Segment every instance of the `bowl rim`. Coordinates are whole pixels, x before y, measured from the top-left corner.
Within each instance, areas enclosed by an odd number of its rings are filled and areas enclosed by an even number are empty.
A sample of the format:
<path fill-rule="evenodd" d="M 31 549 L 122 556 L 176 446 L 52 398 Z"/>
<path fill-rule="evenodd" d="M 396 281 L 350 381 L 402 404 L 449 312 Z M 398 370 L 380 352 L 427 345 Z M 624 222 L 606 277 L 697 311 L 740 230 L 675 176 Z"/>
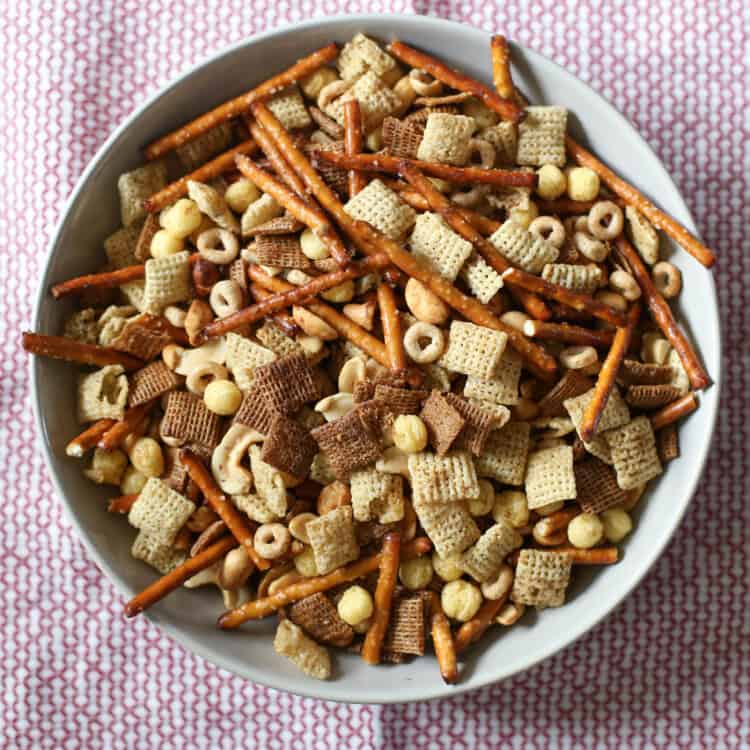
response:
<path fill-rule="evenodd" d="M 385 696 L 363 701 L 347 700 L 328 694 L 322 681 L 318 690 L 304 687 L 290 687 L 265 672 L 256 675 L 252 665 L 240 665 L 209 649 L 175 625 L 150 612 L 143 613 L 162 633 L 212 664 L 265 687 L 280 690 L 304 697 L 358 705 L 378 705 L 433 700 L 461 695 L 499 682 L 525 671 L 574 643 L 622 605 L 661 556 L 684 518 L 703 474 L 715 431 L 723 381 L 721 316 L 715 278 L 707 269 L 711 297 L 709 303 L 716 311 L 715 324 L 710 334 L 716 341 L 715 361 L 711 363 L 713 398 L 700 409 L 709 411 L 710 436 L 701 444 L 693 475 L 678 507 L 672 506 L 671 523 L 663 537 L 654 547 L 648 562 L 642 563 L 609 609 L 592 617 L 581 617 L 582 625 L 573 638 L 567 633 L 543 645 L 519 667 L 501 676 L 493 675 L 491 669 L 471 685 L 446 685 L 440 680 L 421 686 L 421 693 L 405 700 Z M 32 315 L 34 329 L 39 330 L 43 305 L 47 300 L 49 267 L 69 215 L 90 176 L 112 145 L 143 113 L 191 76 L 240 49 L 315 26 L 351 23 L 367 24 L 374 19 L 384 19 L 474 31 L 489 40 L 492 33 L 469 23 L 409 13 L 345 14 L 314 18 L 303 22 L 289 22 L 250 36 L 205 56 L 158 89 L 130 113 L 99 147 L 77 180 L 63 208 L 47 243 Z M 36 438 L 41 445 L 47 470 L 68 519 L 91 558 L 120 593 L 129 597 L 132 593 L 117 571 L 100 555 L 92 537 L 75 516 L 54 463 L 54 457 L 40 409 L 37 357 L 31 357 L 29 362 L 31 399 L 37 429 Z M 585 81 L 553 60 L 516 42 L 512 42 L 526 57 L 543 61 L 584 86 L 597 98 L 622 127 L 630 132 L 650 154 L 654 168 L 667 180 L 685 217 L 684 225 L 698 237 L 694 219 L 681 193 L 661 159 L 633 124 L 605 97 Z"/>

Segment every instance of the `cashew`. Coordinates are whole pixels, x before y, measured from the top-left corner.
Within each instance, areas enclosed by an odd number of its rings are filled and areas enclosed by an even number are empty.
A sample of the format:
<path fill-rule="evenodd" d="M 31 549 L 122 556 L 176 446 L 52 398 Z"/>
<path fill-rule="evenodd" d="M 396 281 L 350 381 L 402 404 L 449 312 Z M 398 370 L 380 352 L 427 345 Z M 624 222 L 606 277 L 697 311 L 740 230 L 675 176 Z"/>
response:
<path fill-rule="evenodd" d="M 405 290 L 405 299 L 408 309 L 418 320 L 435 325 L 440 325 L 446 322 L 450 313 L 447 307 L 442 300 L 423 284 L 415 278 L 410 278 L 407 282 Z"/>
<path fill-rule="evenodd" d="M 253 474 L 241 464 L 252 444 L 262 442 L 264 438 L 262 434 L 244 425 L 234 424 L 229 429 L 213 453 L 211 463 L 213 475 L 223 492 L 232 495 L 246 494 L 250 491 L 253 481 Z"/>
<path fill-rule="evenodd" d="M 338 386 L 339 392 L 346 393 L 353 393 L 355 384 L 366 379 L 366 360 L 360 357 L 353 357 L 345 362 L 340 371 L 338 377 Z"/>
<path fill-rule="evenodd" d="M 310 512 L 305 512 L 294 517 L 288 524 L 289 531 L 294 538 L 306 544 L 309 544 L 309 537 L 306 531 L 306 527 L 307 523 L 315 519 L 317 516 Z"/>
<path fill-rule="evenodd" d="M 504 597 L 509 590 L 513 582 L 514 573 L 511 567 L 504 563 L 495 579 L 482 583 L 480 588 L 485 598 L 492 600 L 498 600 Z"/>
<path fill-rule="evenodd" d="M 652 331 L 648 331 L 642 334 L 641 343 L 641 357 L 644 362 L 661 365 L 665 364 L 672 348 L 668 340 L 662 336 L 659 332 Z"/>
<path fill-rule="evenodd" d="M 178 366 L 185 351 L 185 349 L 174 343 L 170 343 L 165 346 L 161 354 L 163 360 L 168 369 L 175 371 Z"/>
<path fill-rule="evenodd" d="M 211 308 L 205 301 L 198 299 L 194 299 L 191 304 L 187 312 L 185 319 L 184 326 L 190 342 L 194 344 L 196 335 L 214 319 L 214 314 Z"/>
<path fill-rule="evenodd" d="M 255 566 L 245 547 L 241 545 L 227 553 L 218 572 L 218 582 L 221 588 L 230 591 L 237 591 L 247 580 L 254 570 Z"/>
<path fill-rule="evenodd" d="M 598 354 L 595 348 L 588 346 L 572 346 L 564 349 L 559 355 L 559 359 L 561 364 L 568 369 L 580 370 L 593 364 L 598 361 Z"/>
<path fill-rule="evenodd" d="M 165 307 L 163 314 L 164 318 L 172 325 L 178 328 L 184 328 L 186 316 L 186 311 L 179 307 L 172 305 Z"/>
<path fill-rule="evenodd" d="M 450 197 L 453 202 L 461 207 L 472 208 L 476 207 L 482 201 L 489 191 L 488 185 L 477 185 L 468 190 L 458 190 L 452 193 Z"/>
<path fill-rule="evenodd" d="M 303 307 L 293 306 L 292 313 L 294 320 L 307 335 L 319 338 L 325 341 L 331 341 L 338 338 L 338 333 L 326 322 Z"/>
<path fill-rule="evenodd" d="M 525 605 L 521 603 L 509 602 L 502 607 L 496 618 L 496 622 L 504 626 L 510 626 L 517 622 L 524 613 L 525 609 Z"/>
<path fill-rule="evenodd" d="M 218 585 L 218 579 L 219 569 L 222 563 L 219 561 L 209 567 L 199 572 L 184 582 L 185 587 L 190 588 L 197 588 L 201 586 L 212 584 Z"/>
<path fill-rule="evenodd" d="M 319 401 L 314 407 L 315 411 L 322 414 L 327 422 L 331 422 L 349 413 L 354 408 L 353 396 L 349 393 L 342 392 L 325 398 Z"/>
<path fill-rule="evenodd" d="M 314 336 L 302 335 L 296 338 L 297 343 L 303 351 L 305 355 L 309 359 L 317 356 L 324 352 L 325 345 L 322 339 Z"/>
<path fill-rule="evenodd" d="M 420 96 L 433 97 L 441 95 L 443 91 L 443 86 L 442 82 L 434 78 L 424 70 L 417 68 L 412 68 L 409 73 L 409 80 L 416 94 Z"/>
<path fill-rule="evenodd" d="M 174 371 L 178 374 L 186 376 L 201 363 L 212 362 L 219 364 L 224 364 L 226 360 L 226 343 L 223 337 L 208 342 L 200 347 L 192 349 L 182 349 L 179 353 L 179 363 L 174 367 Z"/>
<path fill-rule="evenodd" d="M 479 154 L 480 163 L 480 167 L 484 169 L 488 169 L 493 167 L 496 159 L 496 152 L 494 146 L 488 141 L 481 138 L 473 138 L 469 140 L 472 152 Z"/>

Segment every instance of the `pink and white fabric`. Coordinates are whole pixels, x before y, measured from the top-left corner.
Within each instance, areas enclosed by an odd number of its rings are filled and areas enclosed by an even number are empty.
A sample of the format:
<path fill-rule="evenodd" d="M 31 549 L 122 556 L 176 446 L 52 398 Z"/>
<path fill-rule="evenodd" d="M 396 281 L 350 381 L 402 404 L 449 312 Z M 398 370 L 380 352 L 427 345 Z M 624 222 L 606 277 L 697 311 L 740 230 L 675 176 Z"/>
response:
<path fill-rule="evenodd" d="M 2 500 L 0 616 L 0 746 L 7 748 L 185 747 L 194 748 L 617 748 L 750 747 L 750 491 L 750 347 L 750 254 L 747 247 L 750 183 L 750 5 L 743 0 L 661 0 L 407 1 L 172 0 L 168 3 L 94 0 L 0 0 L 0 179 L 1 379 L 0 384 L 0 496 Z M 710 246 L 719 252 L 717 271 L 725 335 L 725 399 L 709 465 L 691 509 L 667 551 L 638 590 L 586 638 L 532 670 L 493 687 L 442 702 L 384 707 L 349 706 L 299 698 L 259 687 L 216 668 L 171 642 L 144 618 L 125 623 L 118 594 L 89 559 L 68 524 L 37 449 L 27 387 L 28 365 L 19 345 L 21 329 L 28 327 L 46 239 L 74 182 L 110 131 L 146 96 L 210 52 L 274 25 L 335 13 L 393 11 L 442 16 L 496 31 L 548 56 L 587 81 L 632 119 L 672 172 Z"/>

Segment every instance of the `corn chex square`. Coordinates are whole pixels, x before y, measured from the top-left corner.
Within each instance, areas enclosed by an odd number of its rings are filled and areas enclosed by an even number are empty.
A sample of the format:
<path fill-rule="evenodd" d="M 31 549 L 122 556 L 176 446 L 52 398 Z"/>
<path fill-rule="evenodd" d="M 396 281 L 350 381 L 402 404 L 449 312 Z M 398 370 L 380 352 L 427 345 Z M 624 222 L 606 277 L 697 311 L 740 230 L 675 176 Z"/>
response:
<path fill-rule="evenodd" d="M 372 179 L 365 188 L 347 202 L 344 207 L 347 213 L 354 218 L 367 222 L 392 240 L 401 240 L 416 221 L 416 212 L 409 206 L 402 202 L 396 193 L 386 186 L 378 179 Z"/>
<path fill-rule="evenodd" d="M 140 530 L 131 548 L 131 554 L 134 558 L 142 561 L 159 571 L 161 574 L 165 575 L 186 561 L 187 555 L 185 551 L 175 549 L 170 545 L 165 545 Z"/>
<path fill-rule="evenodd" d="M 408 466 L 411 478 L 413 504 L 438 503 L 447 503 L 460 500 L 478 498 L 480 491 L 475 468 L 471 457 L 466 451 L 452 451 L 440 457 L 430 452 L 424 452 L 408 455 Z"/>
<path fill-rule="evenodd" d="M 618 484 L 621 489 L 633 489 L 645 483 L 663 472 L 655 443 L 655 437 L 649 418 L 641 416 L 624 425 L 608 431 L 604 436 L 610 447 Z"/>
<path fill-rule="evenodd" d="M 283 475 L 279 470 L 262 459 L 262 448 L 257 445 L 252 445 L 249 450 L 251 471 L 257 493 L 266 503 L 269 510 L 278 516 L 283 516 L 287 509 L 287 499 L 286 486 Z"/>
<path fill-rule="evenodd" d="M 238 334 L 231 332 L 226 335 L 226 365 L 232 374 L 238 387 L 245 392 L 252 387 L 255 370 L 276 360 L 277 356 L 274 352 Z"/>
<path fill-rule="evenodd" d="M 195 504 L 171 488 L 158 478 L 150 476 L 130 510 L 128 516 L 128 520 L 131 525 L 139 529 L 151 539 L 165 545 L 172 545 L 177 534 L 196 508 Z"/>
<path fill-rule="evenodd" d="M 267 101 L 267 107 L 279 121 L 286 130 L 292 130 L 306 127 L 312 124 L 312 120 L 303 100 L 302 96 L 298 88 L 295 86 L 284 91 Z"/>
<path fill-rule="evenodd" d="M 68 338 L 84 343 L 93 344 L 97 344 L 98 340 L 98 323 L 96 319 L 97 315 L 95 308 L 87 308 L 82 310 L 75 311 L 65 320 L 63 335 Z"/>
<path fill-rule="evenodd" d="M 271 321 L 266 321 L 255 331 L 255 336 L 265 348 L 271 351 L 280 358 L 290 354 L 300 353 L 301 349 L 297 341 L 285 333 Z"/>
<path fill-rule="evenodd" d="M 522 366 L 520 358 L 512 351 L 506 350 L 491 377 L 487 379 L 481 379 L 471 375 L 467 377 L 464 389 L 464 396 L 470 398 L 502 405 L 513 405 L 518 403 L 519 397 L 519 384 Z"/>
<path fill-rule="evenodd" d="M 618 388 L 614 385 L 600 417 L 597 432 L 598 436 L 609 430 L 628 423 L 630 419 L 630 413 L 627 405 L 622 397 Z M 593 397 L 595 388 L 591 388 L 590 390 L 576 397 L 564 400 L 563 404 L 577 430 L 582 420 L 585 411 Z"/>
<path fill-rule="evenodd" d="M 325 574 L 359 558 L 359 547 L 356 540 L 351 506 L 343 506 L 335 509 L 309 522 L 305 528 L 308 535 L 319 574 Z"/>
<path fill-rule="evenodd" d="M 300 627 L 288 619 L 284 619 L 279 622 L 273 643 L 273 647 L 276 653 L 286 657 L 303 672 L 310 677 L 323 680 L 329 678 L 331 674 L 331 660 L 327 649 L 308 637 Z"/>
<path fill-rule="evenodd" d="M 136 257 L 136 249 L 142 228 L 142 222 L 137 222 L 129 226 L 121 228 L 105 239 L 104 244 L 105 253 L 111 266 L 115 269 L 119 269 L 139 263 Z"/>
<path fill-rule="evenodd" d="M 463 554 L 460 564 L 461 568 L 478 582 L 486 582 L 496 578 L 505 562 L 505 558 L 523 542 L 522 538 L 503 518 L 501 520 L 485 531 L 476 543 Z"/>
<path fill-rule="evenodd" d="M 418 216 L 412 233 L 409 239 L 409 243 L 413 254 L 423 259 L 432 271 L 451 281 L 455 280 L 464 264 L 472 253 L 472 245 L 451 229 L 437 213 L 425 212 Z"/>
<path fill-rule="evenodd" d="M 468 511 L 465 502 L 452 502 L 450 503 L 415 503 L 414 508 L 420 523 L 435 549 L 439 557 L 448 557 L 461 553 L 473 544 L 481 535 L 478 527 Z"/>
<path fill-rule="evenodd" d="M 241 233 L 243 237 L 250 235 L 253 229 L 274 219 L 281 216 L 284 210 L 271 195 L 264 193 L 246 208 L 241 218 Z"/>
<path fill-rule="evenodd" d="M 230 209 L 221 193 L 210 185 L 192 180 L 188 180 L 187 184 L 189 197 L 197 204 L 200 211 L 211 219 L 217 226 L 235 233 L 240 233 L 240 224 Z"/>
<path fill-rule="evenodd" d="M 508 186 L 496 186 L 486 196 L 487 201 L 491 207 L 501 211 L 505 211 L 507 215 L 513 210 L 527 211 L 529 209 L 531 194 L 531 190 L 528 188 Z"/>
<path fill-rule="evenodd" d="M 166 165 L 161 161 L 155 161 L 119 176 L 117 185 L 120 198 L 121 217 L 123 226 L 127 227 L 146 217 L 146 211 L 144 207 L 144 201 L 167 185 L 167 172 Z"/>
<path fill-rule="evenodd" d="M 476 121 L 471 117 L 442 113 L 433 113 L 428 116 L 425 126 L 423 137 L 418 149 L 417 155 L 420 160 L 432 162 L 439 162 L 463 167 L 469 160 L 472 148 L 472 136 L 476 127 Z"/>
<path fill-rule="evenodd" d="M 396 61 L 373 40 L 361 33 L 357 33 L 350 41 L 345 44 L 340 53 L 336 63 L 343 80 L 353 80 L 358 78 L 370 70 L 381 77 L 396 67 Z"/>
<path fill-rule="evenodd" d="M 479 326 L 469 322 L 453 321 L 450 328 L 448 347 L 440 359 L 438 364 L 448 370 L 472 376 L 482 380 L 488 380 L 493 377 L 505 351 L 507 340 L 507 333 Z"/>
<path fill-rule="evenodd" d="M 495 148 L 496 154 L 496 160 L 498 164 L 509 166 L 516 164 L 517 134 L 515 123 L 504 121 L 485 128 L 480 133 L 480 137 L 490 143 Z"/>
<path fill-rule="evenodd" d="M 502 278 L 481 256 L 474 252 L 465 263 L 460 271 L 460 277 L 466 284 L 471 293 L 485 305 L 489 302 L 503 286 Z"/>
<path fill-rule="evenodd" d="M 351 500 L 353 510 L 354 520 L 362 522 L 376 520 L 382 524 L 392 523 L 402 520 L 404 513 L 404 503 L 403 480 L 400 475 L 382 473 L 371 467 L 352 473 L 350 482 Z"/>
<path fill-rule="evenodd" d="M 189 261 L 189 252 L 184 251 L 179 253 L 157 259 L 153 258 L 146 261 L 145 266 L 145 281 L 143 301 L 144 308 L 150 312 L 159 314 L 168 305 L 189 300 L 192 296 L 191 277 L 191 271 Z"/>
<path fill-rule="evenodd" d="M 511 594 L 512 601 L 541 609 L 547 607 L 556 607 L 564 604 L 566 590 L 570 580 L 572 561 L 569 555 L 552 551 L 531 549 L 523 549 L 520 553 Z"/>
<path fill-rule="evenodd" d="M 491 433 L 485 445 L 485 449 L 481 455 L 476 457 L 474 461 L 477 473 L 481 477 L 487 477 L 504 484 L 519 486 L 524 483 L 530 440 L 530 425 L 526 422 L 510 422 L 503 427 Z"/>
<path fill-rule="evenodd" d="M 401 100 L 388 85 L 371 70 L 359 77 L 356 81 L 344 94 L 327 105 L 324 111 L 341 125 L 345 123 L 344 102 L 351 99 L 355 99 L 359 102 L 363 124 L 364 133 L 368 133 L 377 128 L 387 116 L 398 110 L 401 105 Z"/>
<path fill-rule="evenodd" d="M 176 148 L 175 153 L 185 171 L 190 173 L 217 155 L 228 149 L 232 138 L 232 127 L 230 122 L 223 122 L 203 133 L 191 141 Z"/>
<path fill-rule="evenodd" d="M 107 418 L 112 419 L 119 419 L 123 417 L 129 389 L 127 377 L 122 366 L 116 365 L 108 365 L 92 373 L 81 375 L 78 380 L 77 397 L 77 418 L 80 423 L 85 423 Z"/>
<path fill-rule="evenodd" d="M 284 513 L 277 513 L 271 509 L 269 501 L 257 494 L 253 493 L 232 495 L 230 499 L 235 506 L 252 520 L 258 523 L 270 523 L 278 520 L 283 517 Z"/>
<path fill-rule="evenodd" d="M 602 277 L 602 270 L 594 264 L 581 265 L 579 264 L 549 263 L 544 266 L 541 274 L 543 279 L 551 283 L 579 293 L 593 294 L 599 288 Z"/>
<path fill-rule="evenodd" d="M 561 500 L 575 499 L 577 495 L 575 477 L 573 466 L 573 451 L 571 446 L 562 445 L 533 452 L 528 457 L 525 481 L 525 488 L 529 510 L 536 508 Z"/>
<path fill-rule="evenodd" d="M 516 160 L 518 164 L 534 166 L 541 166 L 545 164 L 553 164 L 560 167 L 564 166 L 566 162 L 565 137 L 567 124 L 567 111 L 564 107 L 554 106 L 528 106 L 526 110 L 526 117 L 518 126 L 518 138 Z"/>
<path fill-rule="evenodd" d="M 511 264 L 533 274 L 539 274 L 546 264 L 554 263 L 558 256 L 558 249 L 548 241 L 538 236 L 533 235 L 513 220 L 508 218 L 488 239 Z"/>

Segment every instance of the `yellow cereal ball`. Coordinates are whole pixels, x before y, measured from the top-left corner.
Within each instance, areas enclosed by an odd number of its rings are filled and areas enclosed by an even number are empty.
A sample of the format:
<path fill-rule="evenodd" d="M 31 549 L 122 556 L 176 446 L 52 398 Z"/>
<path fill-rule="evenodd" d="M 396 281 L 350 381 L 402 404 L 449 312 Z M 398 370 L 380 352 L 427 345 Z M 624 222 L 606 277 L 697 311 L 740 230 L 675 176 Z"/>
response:
<path fill-rule="evenodd" d="M 183 198 L 179 200 L 161 216 L 161 224 L 165 230 L 174 237 L 180 239 L 185 239 L 201 225 L 201 213 L 197 205 L 193 200 L 187 198 Z"/>
<path fill-rule="evenodd" d="M 568 195 L 572 200 L 587 201 L 594 200 L 598 196 L 600 187 L 600 180 L 598 175 L 594 171 L 587 167 L 572 167 L 567 172 L 567 187 Z"/>
<path fill-rule="evenodd" d="M 337 72 L 333 68 L 327 67 L 322 67 L 300 80 L 299 85 L 304 96 L 316 102 L 321 90 L 327 85 L 339 79 Z"/>
<path fill-rule="evenodd" d="M 243 178 L 231 184 L 227 189 L 224 196 L 226 202 L 231 210 L 239 214 L 244 213 L 248 206 L 260 197 L 261 192 L 249 179 Z"/>
<path fill-rule="evenodd" d="M 84 471 L 85 476 L 98 484 L 106 484 L 119 485 L 121 481 L 128 463 L 128 457 L 123 451 L 119 450 L 107 451 L 97 448 L 95 449 L 90 468 Z"/>
<path fill-rule="evenodd" d="M 529 510 L 525 493 L 518 490 L 506 490 L 501 492 L 497 493 L 492 511 L 493 517 L 495 521 L 505 520 L 516 529 L 525 526 L 529 523 Z"/>
<path fill-rule="evenodd" d="M 373 612 L 373 600 L 371 594 L 361 586 L 353 585 L 346 590 L 339 601 L 337 609 L 338 613 L 342 620 L 351 626 L 355 626 L 370 618 Z"/>
<path fill-rule="evenodd" d="M 120 489 L 123 495 L 132 494 L 139 494 L 147 480 L 147 477 L 133 466 L 128 466 L 123 475 L 120 485 Z"/>
<path fill-rule="evenodd" d="M 308 548 L 294 557 L 294 564 L 295 568 L 299 574 L 305 577 L 313 577 L 318 575 L 318 572 L 313 551 L 312 548 Z"/>
<path fill-rule="evenodd" d="M 460 555 L 454 555 L 444 558 L 439 556 L 437 552 L 433 552 L 432 559 L 432 565 L 434 570 L 440 578 L 447 582 L 455 581 L 463 575 L 463 570 L 459 565 L 460 559 Z"/>
<path fill-rule="evenodd" d="M 593 547 L 601 541 L 604 535 L 604 525 L 597 515 L 592 513 L 582 513 L 571 520 L 568 526 L 567 533 L 570 543 L 577 548 L 586 549 Z"/>
<path fill-rule="evenodd" d="M 477 123 L 478 130 L 495 125 L 499 119 L 497 115 L 479 100 L 475 98 L 471 98 L 462 103 L 462 110 L 464 115 L 474 118 Z"/>
<path fill-rule="evenodd" d="M 168 230 L 163 229 L 156 232 L 152 238 L 150 248 L 150 253 L 153 258 L 163 258 L 180 252 L 184 249 L 185 243 L 184 239 L 175 237 Z"/>
<path fill-rule="evenodd" d="M 425 556 L 402 562 L 399 568 L 399 578 L 404 586 L 411 590 L 417 590 L 425 588 L 432 579 L 433 569 L 431 561 L 429 557 Z"/>
<path fill-rule="evenodd" d="M 164 459 L 162 450 L 160 445 L 154 438 L 146 437 L 142 437 L 135 441 L 130 451 L 130 459 L 134 467 L 141 473 L 147 477 L 159 477 L 164 471 Z"/>
<path fill-rule="evenodd" d="M 311 260 L 321 260 L 330 256 L 330 250 L 312 230 L 308 228 L 301 233 L 300 240 L 301 249 L 304 255 Z"/>
<path fill-rule="evenodd" d="M 626 511 L 618 508 L 614 508 L 604 511 L 601 515 L 604 531 L 604 535 L 607 540 L 612 543 L 617 543 L 621 541 L 632 531 L 633 525 L 631 518 Z"/>
<path fill-rule="evenodd" d="M 478 498 L 468 500 L 468 507 L 469 511 L 472 516 L 483 516 L 488 514 L 493 510 L 495 503 L 495 493 L 491 482 L 485 479 L 479 479 L 480 494 Z"/>
<path fill-rule="evenodd" d="M 224 416 L 229 416 L 234 414 L 238 410 L 242 400 L 242 393 L 234 382 L 227 380 L 213 380 L 206 388 L 203 395 L 205 404 L 208 409 L 216 414 Z"/>
<path fill-rule="evenodd" d="M 511 209 L 508 216 L 513 222 L 527 229 L 533 220 L 539 216 L 539 211 L 537 205 L 532 201 L 530 201 L 527 210 L 517 209 Z"/>
<path fill-rule="evenodd" d="M 394 422 L 392 433 L 394 443 L 401 450 L 406 453 L 417 453 L 421 451 L 426 447 L 428 439 L 428 435 L 426 426 L 420 417 L 416 415 L 399 415 Z"/>
<path fill-rule="evenodd" d="M 455 580 L 446 584 L 441 593 L 441 603 L 446 616 L 461 622 L 467 622 L 478 612 L 482 602 L 482 595 L 480 590 L 476 585 L 464 580 Z"/>
<path fill-rule="evenodd" d="M 537 194 L 543 199 L 548 200 L 553 200 L 558 198 L 564 194 L 567 186 L 567 179 L 565 173 L 557 166 L 550 164 L 546 164 L 537 171 L 538 179 L 536 190 Z"/>
<path fill-rule="evenodd" d="M 354 281 L 350 279 L 321 293 L 321 297 L 327 301 L 340 304 L 350 302 L 353 298 L 355 294 L 355 286 Z"/>

